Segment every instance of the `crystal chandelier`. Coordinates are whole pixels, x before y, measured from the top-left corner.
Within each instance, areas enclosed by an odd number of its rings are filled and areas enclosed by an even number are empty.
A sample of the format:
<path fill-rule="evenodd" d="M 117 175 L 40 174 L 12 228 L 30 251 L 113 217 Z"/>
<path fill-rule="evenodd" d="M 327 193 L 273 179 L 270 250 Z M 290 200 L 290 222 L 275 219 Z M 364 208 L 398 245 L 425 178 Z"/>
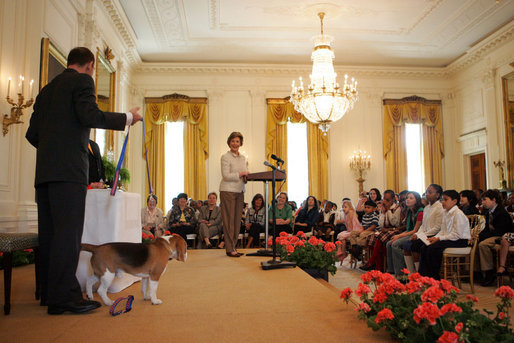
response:
<path fill-rule="evenodd" d="M 310 78 L 311 82 L 306 90 L 304 89 L 302 77 L 299 78 L 300 84 L 297 88 L 294 80 L 292 83 L 292 88 L 290 100 L 293 103 L 295 110 L 302 114 L 311 122 L 319 125 L 319 127 L 325 134 L 328 130 L 331 123 L 341 119 L 348 110 L 352 108 L 358 97 L 357 88 L 357 82 L 352 77 L 350 82 L 346 74 L 342 89 L 336 79 L 337 75 L 334 71 L 333 62 L 334 54 L 331 48 L 333 37 L 323 34 L 323 20 L 325 13 L 318 13 L 321 23 L 321 34 L 312 38 L 315 44 L 311 57 L 313 62 L 312 71 Z"/>

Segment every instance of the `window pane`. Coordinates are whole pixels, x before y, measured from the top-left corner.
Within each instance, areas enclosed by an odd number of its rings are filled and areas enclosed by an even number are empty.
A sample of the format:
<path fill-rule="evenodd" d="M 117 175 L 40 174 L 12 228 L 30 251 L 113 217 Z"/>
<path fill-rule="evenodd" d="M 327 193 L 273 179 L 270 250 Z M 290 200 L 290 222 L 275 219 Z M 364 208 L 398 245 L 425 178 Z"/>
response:
<path fill-rule="evenodd" d="M 101 156 L 104 156 L 105 152 L 105 144 L 106 146 L 105 138 L 106 130 L 102 129 L 96 129 L 95 138 L 95 142 L 98 144 Z"/>
<path fill-rule="evenodd" d="M 181 121 L 177 122 L 166 122 L 165 150 L 165 210 L 168 211 L 172 206 L 172 199 L 182 192 L 184 192 L 184 122 Z"/>
<path fill-rule="evenodd" d="M 422 146 L 422 137 L 421 124 L 405 124 L 405 139 L 406 143 L 407 165 L 408 190 L 415 191 L 421 194 L 425 191 L 424 178 L 424 168 Z"/>
<path fill-rule="evenodd" d="M 287 122 L 287 139 L 288 149 L 287 153 L 288 159 L 287 182 L 288 196 L 290 201 L 296 201 L 298 208 L 307 197 L 309 188 L 308 173 L 307 129 L 307 123 L 293 123 Z"/>

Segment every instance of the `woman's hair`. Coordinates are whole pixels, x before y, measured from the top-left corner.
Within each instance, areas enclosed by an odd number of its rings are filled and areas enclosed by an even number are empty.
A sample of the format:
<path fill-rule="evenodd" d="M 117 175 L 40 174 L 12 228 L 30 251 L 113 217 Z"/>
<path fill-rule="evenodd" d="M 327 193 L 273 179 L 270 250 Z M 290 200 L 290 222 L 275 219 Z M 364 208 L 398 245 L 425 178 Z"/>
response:
<path fill-rule="evenodd" d="M 470 207 L 474 207 L 476 206 L 478 202 L 475 192 L 474 192 L 471 190 L 463 190 L 460 192 L 460 196 L 468 199 L 469 205 Z"/>
<path fill-rule="evenodd" d="M 150 200 L 151 199 L 153 198 L 157 204 L 158 201 L 157 196 L 153 194 L 149 194 L 147 198 L 147 205 Z"/>
<path fill-rule="evenodd" d="M 264 207 L 264 202 L 265 202 L 262 194 L 258 193 L 256 194 L 255 194 L 251 202 L 252 206 L 252 208 L 256 209 L 255 208 L 255 203 L 257 199 L 261 199 L 262 203 L 261 204 L 261 208 Z"/>
<path fill-rule="evenodd" d="M 183 198 L 187 200 L 188 198 L 187 194 L 185 193 L 179 193 L 177 197 L 177 199 L 179 199 Z"/>
<path fill-rule="evenodd" d="M 377 198 L 374 200 L 372 201 L 380 201 L 382 198 L 382 196 L 380 192 L 377 188 L 371 188 L 368 194 L 368 199 L 371 200 L 372 200 L 371 197 L 371 191 L 375 191 L 376 195 L 377 193 Z"/>
<path fill-rule="evenodd" d="M 415 213 L 422 207 L 423 207 L 421 200 L 421 197 L 419 193 L 414 191 L 410 191 L 407 193 L 407 197 L 410 193 L 411 194 L 415 197 L 416 201 L 416 202 L 412 210 L 410 209 L 408 210 L 411 210 L 413 214 L 417 214 Z"/>
<path fill-rule="evenodd" d="M 217 200 L 218 197 L 216 192 L 210 192 L 207 197 L 207 199 L 210 195 L 214 195 L 216 198 Z"/>
<path fill-rule="evenodd" d="M 430 184 L 429 187 L 431 187 L 435 189 L 438 194 L 439 192 L 439 198 L 441 198 L 443 194 L 443 189 L 440 185 L 436 184 Z"/>
<path fill-rule="evenodd" d="M 306 198 L 305 203 L 305 207 L 307 210 L 308 206 L 308 202 L 309 198 L 313 198 L 314 202 L 314 204 L 313 209 L 318 210 L 319 206 L 318 208 L 318 200 L 312 195 L 310 195 Z"/>
<path fill-rule="evenodd" d="M 239 132 L 232 132 L 229 136 L 227 140 L 227 145 L 231 146 L 230 145 L 230 141 L 235 138 L 239 138 L 240 140 L 240 146 L 243 146 L 243 135 Z"/>
<path fill-rule="evenodd" d="M 288 201 L 288 196 L 286 192 L 282 191 L 283 192 L 278 193 L 276 197 L 277 200 L 280 196 L 280 195 L 284 194 L 286 197 L 286 204 Z"/>

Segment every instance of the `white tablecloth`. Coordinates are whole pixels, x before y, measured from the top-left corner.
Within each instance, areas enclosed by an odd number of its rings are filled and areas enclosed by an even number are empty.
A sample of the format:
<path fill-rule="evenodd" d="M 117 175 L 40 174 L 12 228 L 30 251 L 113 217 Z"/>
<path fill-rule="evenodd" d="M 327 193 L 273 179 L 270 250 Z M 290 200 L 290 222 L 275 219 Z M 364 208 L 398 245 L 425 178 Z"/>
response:
<path fill-rule="evenodd" d="M 141 242 L 141 203 L 139 194 L 118 191 L 114 197 L 110 195 L 110 190 L 104 189 L 91 189 L 87 191 L 84 229 L 81 242 L 98 245 L 110 242 Z M 90 263 L 91 253 L 87 252 L 81 251 L 78 265 L 76 275 L 83 291 L 85 291 L 86 281 L 88 276 L 93 274 Z M 112 293 L 118 292 L 141 279 L 125 273 L 121 279 L 115 278 L 108 291 Z"/>

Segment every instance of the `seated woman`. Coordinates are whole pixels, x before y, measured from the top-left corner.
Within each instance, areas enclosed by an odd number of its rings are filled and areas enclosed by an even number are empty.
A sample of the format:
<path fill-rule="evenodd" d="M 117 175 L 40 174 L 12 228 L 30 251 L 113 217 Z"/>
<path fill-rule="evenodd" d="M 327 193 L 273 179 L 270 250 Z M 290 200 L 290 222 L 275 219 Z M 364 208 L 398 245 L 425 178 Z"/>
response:
<path fill-rule="evenodd" d="M 475 192 L 471 190 L 464 190 L 460 192 L 460 208 L 465 215 L 470 215 L 479 214 L 479 212 L 477 206 L 478 200 L 477 200 Z"/>
<path fill-rule="evenodd" d="M 369 194 L 368 196 L 369 200 L 373 201 L 373 202 L 377 203 L 382 200 L 382 196 L 380 192 L 377 188 L 371 188 L 368 194 Z"/>
<path fill-rule="evenodd" d="M 261 193 L 257 193 L 253 198 L 251 204 L 252 206 L 248 210 L 246 214 L 245 223 L 246 230 L 248 231 L 248 240 L 246 248 L 251 248 L 253 243 L 256 242 L 258 246 L 259 238 L 260 234 L 265 232 L 265 214 L 264 199 Z"/>
<path fill-rule="evenodd" d="M 471 236 L 468 218 L 464 214 L 457 206 L 460 197 L 456 190 L 447 190 L 442 193 L 442 205 L 445 211 L 444 212 L 440 231 L 435 236 L 428 238 L 430 245 L 423 245 L 421 249 L 419 272 L 421 275 L 431 277 L 439 281 L 443 251 L 449 247 L 466 247 Z"/>
<path fill-rule="evenodd" d="M 318 202 L 315 197 L 310 195 L 305 201 L 305 205 L 300 210 L 296 219 L 294 223 L 294 231 L 295 235 L 298 231 L 308 232 L 311 232 L 313 228 L 317 225 L 319 215 Z"/>
<path fill-rule="evenodd" d="M 509 275 L 509 274 L 505 266 L 509 249 L 510 246 L 514 244 L 514 233 L 512 232 L 508 232 L 503 235 L 500 243 L 499 262 L 499 266 L 497 270 L 497 276 L 500 276 Z"/>
<path fill-rule="evenodd" d="M 192 208 L 187 206 L 187 194 L 181 192 L 177 197 L 178 201 L 178 205 L 173 207 L 168 213 L 168 230 L 172 233 L 176 233 L 180 235 L 183 239 L 187 241 L 187 235 L 195 233 L 196 226 L 197 220 L 196 222 L 195 212 Z"/>
<path fill-rule="evenodd" d="M 141 210 L 141 223 L 143 232 L 147 234 L 152 234 L 155 236 L 161 236 L 163 232 L 162 223 L 163 225 L 163 213 L 161 209 L 156 207 L 157 203 L 157 198 L 154 194 L 150 194 L 147 198 L 147 206 Z"/>
<path fill-rule="evenodd" d="M 408 192 L 406 200 L 406 205 L 408 209 L 406 221 L 406 230 L 403 232 L 391 237 L 391 239 L 386 243 L 388 272 L 397 276 L 403 275 L 402 274 L 401 270 L 406 267 L 404 256 L 403 245 L 405 242 L 409 241 L 411 236 L 416 232 L 417 232 L 422 223 L 423 217 L 423 208 L 421 202 L 421 197 L 418 192 L 413 192 Z"/>
<path fill-rule="evenodd" d="M 280 192 L 277 197 L 277 203 L 274 208 L 276 219 L 276 226 L 275 230 L 277 236 L 283 231 L 287 233 L 292 233 L 292 212 L 291 208 L 288 203 L 288 197 L 286 192 Z M 269 235 L 273 235 L 273 206 L 270 206 L 268 214 L 269 222 L 270 226 L 269 227 L 270 231 Z"/>
<path fill-rule="evenodd" d="M 216 205 L 217 201 L 217 195 L 214 191 L 208 194 L 208 202 L 207 206 L 201 206 L 199 212 L 198 220 L 199 236 L 200 242 L 204 242 L 203 243 L 206 249 L 211 249 L 212 247 L 210 240 L 213 237 L 217 235 L 221 235 L 222 231 L 222 223 L 221 212 L 220 208 Z"/>
<path fill-rule="evenodd" d="M 356 213 L 351 201 L 347 200 L 343 202 L 343 211 L 345 215 L 344 219 L 346 228 L 346 231 L 340 232 L 337 236 L 337 240 L 339 240 L 342 244 L 338 246 L 338 250 L 336 255 L 341 262 L 346 258 L 347 254 L 346 247 L 346 242 L 351 236 L 356 237 L 363 231 L 363 229 L 358 219 L 358 215 Z"/>

